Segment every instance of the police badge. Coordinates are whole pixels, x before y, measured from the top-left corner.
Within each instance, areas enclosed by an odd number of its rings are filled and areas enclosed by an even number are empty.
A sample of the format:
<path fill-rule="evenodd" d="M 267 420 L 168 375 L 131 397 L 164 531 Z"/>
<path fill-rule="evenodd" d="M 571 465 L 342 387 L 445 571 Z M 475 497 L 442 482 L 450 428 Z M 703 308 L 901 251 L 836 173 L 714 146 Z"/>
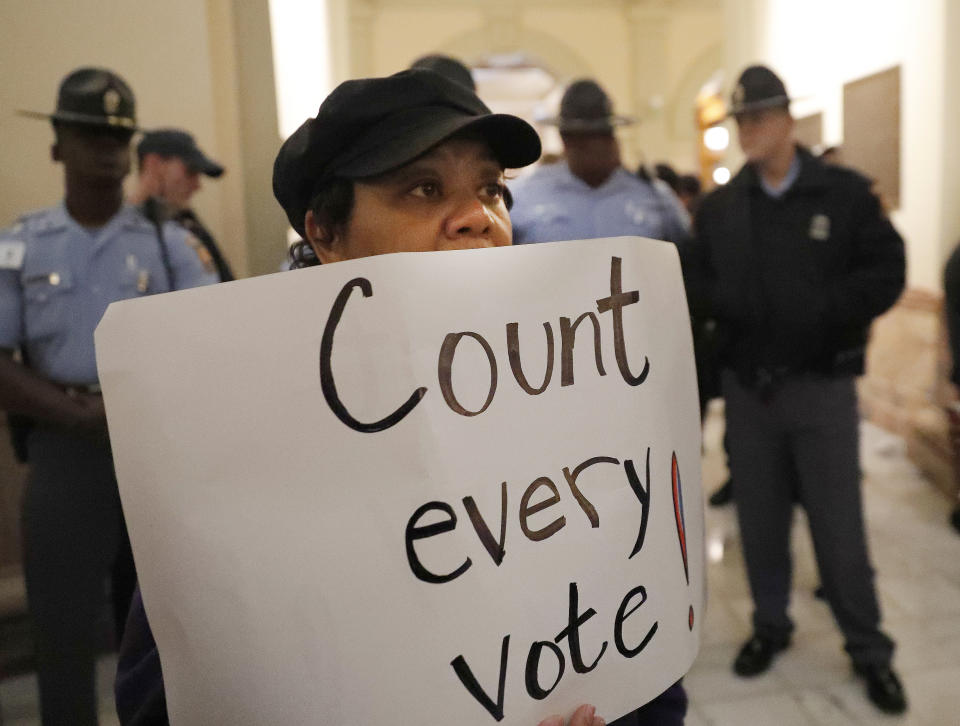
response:
<path fill-rule="evenodd" d="M 742 107 L 745 99 L 745 90 L 743 84 L 738 84 L 734 90 L 732 96 L 733 106 L 736 108 Z"/>
<path fill-rule="evenodd" d="M 819 241 L 824 241 L 828 239 L 830 235 L 830 220 L 827 215 L 820 213 L 812 216 L 808 235 L 811 239 Z"/>
<path fill-rule="evenodd" d="M 109 116 L 115 115 L 119 108 L 121 100 L 119 92 L 113 88 L 108 88 L 103 95 L 103 105 L 104 113 Z"/>

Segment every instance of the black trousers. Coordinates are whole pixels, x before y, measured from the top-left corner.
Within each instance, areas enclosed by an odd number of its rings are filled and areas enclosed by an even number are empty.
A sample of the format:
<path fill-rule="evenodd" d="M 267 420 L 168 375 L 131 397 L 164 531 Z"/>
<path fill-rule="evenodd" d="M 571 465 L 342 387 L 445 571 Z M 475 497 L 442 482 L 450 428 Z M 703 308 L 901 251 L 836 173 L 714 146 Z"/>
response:
<path fill-rule="evenodd" d="M 746 566 L 755 608 L 753 619 L 756 632 L 781 643 L 787 642 L 794 626 L 787 613 L 791 581 L 790 533 L 795 497 L 805 509 L 827 601 L 845 638 L 845 648 L 856 665 L 889 664 L 894 644 L 880 629 L 880 612 L 867 547 L 862 508 L 859 457 L 859 417 L 853 377 L 831 378 L 807 376 L 788 379 L 769 398 L 741 385 L 733 373 L 725 370 L 723 379 L 731 474 L 736 483 L 736 501 Z"/>
<path fill-rule="evenodd" d="M 31 469 L 23 501 L 24 566 L 28 600 L 33 627 L 42 723 L 46 726 L 97 724 L 97 705 L 95 675 L 96 654 L 102 639 L 108 580 L 113 580 L 114 626 L 125 619 L 136 578 L 120 504 L 109 443 L 77 437 L 58 430 L 39 426 L 31 432 L 28 444 Z"/>

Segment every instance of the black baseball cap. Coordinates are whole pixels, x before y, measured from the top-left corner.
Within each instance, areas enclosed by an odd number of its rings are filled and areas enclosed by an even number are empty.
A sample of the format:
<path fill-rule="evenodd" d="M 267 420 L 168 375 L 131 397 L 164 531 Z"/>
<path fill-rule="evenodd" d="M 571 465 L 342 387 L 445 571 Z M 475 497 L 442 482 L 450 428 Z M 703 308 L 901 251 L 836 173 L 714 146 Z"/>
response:
<path fill-rule="evenodd" d="M 59 123 L 128 130 L 132 132 L 136 130 L 135 97 L 130 87 L 119 75 L 107 69 L 88 67 L 83 67 L 70 72 L 60 83 L 55 111 L 51 113 L 19 110 L 20 115 L 50 120 Z"/>
<path fill-rule="evenodd" d="M 746 68 L 741 74 L 731 96 L 731 103 L 728 116 L 733 116 L 743 113 L 767 108 L 788 107 L 791 99 L 788 95 L 783 81 L 769 68 L 763 65 L 754 65 Z"/>
<path fill-rule="evenodd" d="M 541 123 L 558 126 L 561 133 L 608 133 L 616 126 L 623 126 L 635 123 L 635 118 L 614 114 L 612 102 L 605 90 L 594 79 L 581 79 L 571 83 L 566 89 L 561 99 L 558 116 L 543 119 Z"/>
<path fill-rule="evenodd" d="M 481 135 L 504 168 L 520 168 L 533 162 L 540 156 L 541 146 L 537 133 L 527 122 L 514 115 L 494 114 L 470 89 L 431 70 L 411 69 L 387 77 L 353 80 L 342 83 L 322 103 L 315 118 L 308 119 L 282 144 L 274 164 L 273 191 L 294 229 L 303 236 L 305 216 L 311 196 L 320 185 L 335 178 L 358 179 L 373 177 L 403 166 L 454 134 L 468 129 Z"/>
<path fill-rule="evenodd" d="M 224 171 L 224 167 L 208 157 L 199 149 L 192 135 L 179 129 L 166 128 L 146 132 L 137 147 L 138 158 L 142 159 L 147 154 L 154 153 L 166 158 L 175 157 L 182 159 L 189 169 L 201 172 L 207 176 L 216 178 L 222 175 Z"/>

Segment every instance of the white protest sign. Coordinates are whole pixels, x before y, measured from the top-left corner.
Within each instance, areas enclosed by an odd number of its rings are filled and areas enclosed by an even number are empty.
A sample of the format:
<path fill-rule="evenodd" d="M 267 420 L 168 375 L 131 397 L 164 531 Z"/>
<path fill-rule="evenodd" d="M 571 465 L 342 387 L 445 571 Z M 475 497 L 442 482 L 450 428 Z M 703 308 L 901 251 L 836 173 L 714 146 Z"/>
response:
<path fill-rule="evenodd" d="M 536 724 L 543 717 L 590 701 L 610 721 L 658 695 L 686 672 L 697 654 L 705 605 L 699 418 L 691 335 L 675 246 L 634 237 L 479 250 L 387 255 L 112 304 L 96 333 L 97 354 L 120 488 L 148 614 L 160 652 L 173 724 Z"/>

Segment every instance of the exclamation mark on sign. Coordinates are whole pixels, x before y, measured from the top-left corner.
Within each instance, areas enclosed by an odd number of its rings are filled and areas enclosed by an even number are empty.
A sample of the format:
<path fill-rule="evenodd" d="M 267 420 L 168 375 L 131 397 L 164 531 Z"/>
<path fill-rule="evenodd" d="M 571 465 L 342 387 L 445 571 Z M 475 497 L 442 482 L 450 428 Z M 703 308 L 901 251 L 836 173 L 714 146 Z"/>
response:
<path fill-rule="evenodd" d="M 689 574 L 687 548 L 681 483 L 676 453 L 673 451 L 671 467 L 672 488 L 675 516 L 686 581 L 689 587 Z M 688 627 L 692 631 L 694 620 L 694 611 L 691 604 L 688 613 Z"/>

